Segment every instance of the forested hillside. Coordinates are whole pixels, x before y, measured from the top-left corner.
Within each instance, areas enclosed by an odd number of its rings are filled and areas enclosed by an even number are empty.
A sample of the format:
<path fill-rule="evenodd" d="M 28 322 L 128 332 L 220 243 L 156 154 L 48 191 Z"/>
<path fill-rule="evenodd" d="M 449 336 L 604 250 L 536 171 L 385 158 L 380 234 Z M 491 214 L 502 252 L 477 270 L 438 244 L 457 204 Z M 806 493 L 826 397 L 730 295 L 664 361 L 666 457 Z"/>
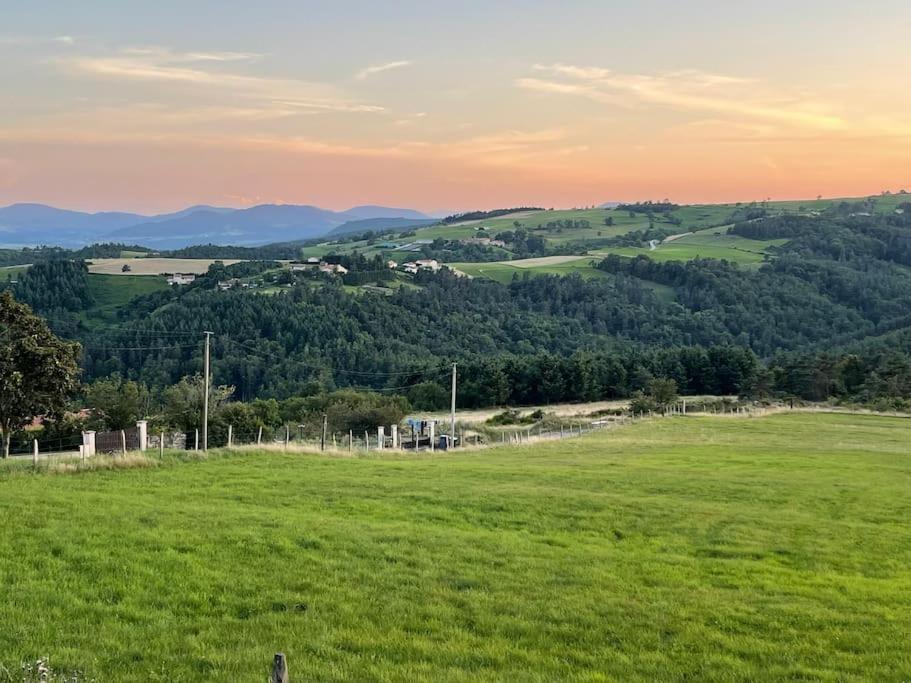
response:
<path fill-rule="evenodd" d="M 409 395 L 424 403 L 444 403 L 449 363 L 460 363 L 460 405 L 473 406 L 624 397 L 645 387 L 652 377 L 673 378 L 682 392 L 792 395 L 815 399 L 836 396 L 858 400 L 903 400 L 911 395 L 911 272 L 906 265 L 911 228 L 909 211 L 868 216 L 837 206 L 822 216 L 752 216 L 730 228 L 730 233 L 753 239 L 785 239 L 764 264 L 753 267 L 713 259 L 663 262 L 609 255 L 598 264 L 602 278 L 522 276 L 505 285 L 440 273 L 420 273 L 411 284 L 382 294 L 354 293 L 337 278 L 298 281 L 270 296 L 240 289 L 219 291 L 217 281 L 280 265 L 276 263 L 217 265 L 192 285 L 137 297 L 119 311 L 116 325 L 86 328 L 80 312 L 92 304 L 84 263 L 54 259 L 32 266 L 12 288 L 16 297 L 50 318 L 57 332 L 83 341 L 86 379 L 117 375 L 162 388 L 200 370 L 202 332 L 213 331 L 215 382 L 235 386 L 238 398 L 287 397 L 322 389 L 357 387 Z M 381 262 L 345 256 L 348 264 Z"/>

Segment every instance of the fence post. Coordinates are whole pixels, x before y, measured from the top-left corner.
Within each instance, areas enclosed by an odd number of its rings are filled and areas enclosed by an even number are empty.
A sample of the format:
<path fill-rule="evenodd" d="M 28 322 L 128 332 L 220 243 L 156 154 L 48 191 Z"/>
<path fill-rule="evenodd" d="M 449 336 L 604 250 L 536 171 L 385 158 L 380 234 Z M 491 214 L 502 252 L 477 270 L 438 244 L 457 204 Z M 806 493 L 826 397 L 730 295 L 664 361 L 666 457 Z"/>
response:
<path fill-rule="evenodd" d="M 198 451 L 199 449 L 199 430 L 197 427 L 195 430 L 194 451 Z"/>
<path fill-rule="evenodd" d="M 364 431 L 365 443 L 365 450 L 369 452 L 369 438 L 368 431 L 366 430 Z"/>
<path fill-rule="evenodd" d="M 126 441 L 125 432 L 126 431 L 122 430 L 120 431 L 121 437 L 121 446 L 122 454 L 125 458 L 126 452 Z"/>
<path fill-rule="evenodd" d="M 35 467 L 37 467 L 38 461 L 38 457 L 39 449 L 38 440 L 34 438 L 33 443 L 33 463 Z"/>
<path fill-rule="evenodd" d="M 287 450 L 289 442 L 290 434 L 290 430 L 288 425 L 286 423 L 285 428 L 285 432 L 284 449 Z"/>
<path fill-rule="evenodd" d="M 283 653 L 276 653 L 274 657 L 273 665 L 270 683 L 290 683 L 289 673 L 286 658 Z"/>
<path fill-rule="evenodd" d="M 232 447 L 233 439 L 233 425 L 228 425 L 227 447 L 230 448 Z"/>
<path fill-rule="evenodd" d="M 377 450 L 383 450 L 385 446 L 385 431 L 383 426 L 377 426 L 377 437 L 378 443 Z"/>
<path fill-rule="evenodd" d="M 159 452 L 160 458 L 163 458 L 164 445 L 165 439 L 165 435 L 163 431 L 160 432 Z M 198 436 L 198 429 L 197 434 Z M 198 443 L 197 448 L 198 450 Z"/>
<path fill-rule="evenodd" d="M 258 429 L 257 438 L 257 446 L 261 445 L 262 436 L 262 432 L 263 428 L 261 424 Z"/>
<path fill-rule="evenodd" d="M 323 412 L 322 421 L 321 435 L 320 446 L 320 450 L 324 451 L 326 447 L 327 434 L 328 418 L 327 414 Z"/>
<path fill-rule="evenodd" d="M 148 442 L 148 430 L 147 432 L 148 422 L 145 420 L 141 420 L 136 423 L 138 432 L 139 442 L 139 448 L 140 452 L 144 452 L 147 450 Z"/>
<path fill-rule="evenodd" d="M 399 445 L 398 442 L 398 424 L 393 424 L 390 428 L 391 433 L 392 445 L 392 449 L 397 449 Z"/>
<path fill-rule="evenodd" d="M 85 448 L 84 444 L 79 446 L 79 451 L 80 457 L 82 464 L 85 464 Z"/>
<path fill-rule="evenodd" d="M 348 450 L 350 453 L 353 449 L 353 430 L 349 430 Z"/>
<path fill-rule="evenodd" d="M 430 452 L 434 454 L 435 448 L 435 421 L 430 421 L 429 427 L 430 445 Z"/>

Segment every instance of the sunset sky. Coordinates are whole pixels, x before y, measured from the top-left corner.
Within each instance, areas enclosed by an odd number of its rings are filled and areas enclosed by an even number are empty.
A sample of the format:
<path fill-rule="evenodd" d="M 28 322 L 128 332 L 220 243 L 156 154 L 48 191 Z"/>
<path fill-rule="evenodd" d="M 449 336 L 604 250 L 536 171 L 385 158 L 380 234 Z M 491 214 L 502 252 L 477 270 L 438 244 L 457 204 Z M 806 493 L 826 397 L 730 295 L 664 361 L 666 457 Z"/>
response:
<path fill-rule="evenodd" d="M 293 201 L 338 209 L 369 202 L 435 211 L 520 205 L 567 207 L 622 200 L 669 198 L 681 202 L 857 195 L 911 187 L 911 4 L 907 0 L 825 1 L 618 0 L 546 2 L 345 2 L 194 0 L 48 2 L 32 0 L 0 7 L 0 204 L 34 201 L 87 210 L 164 211 L 199 203 L 234 206 Z"/>

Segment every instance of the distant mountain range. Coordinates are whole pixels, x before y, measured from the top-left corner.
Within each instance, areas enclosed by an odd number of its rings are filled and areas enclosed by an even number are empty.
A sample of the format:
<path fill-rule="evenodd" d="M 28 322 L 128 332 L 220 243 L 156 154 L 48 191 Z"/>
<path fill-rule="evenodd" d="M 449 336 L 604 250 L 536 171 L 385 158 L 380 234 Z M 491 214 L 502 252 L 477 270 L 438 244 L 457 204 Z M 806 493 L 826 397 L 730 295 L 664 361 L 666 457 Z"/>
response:
<path fill-rule="evenodd" d="M 371 231 L 375 232 L 393 230 L 413 230 L 439 223 L 438 219 L 430 218 L 377 217 L 379 218 L 368 218 L 349 221 L 335 228 L 329 233 L 329 237 L 334 237 Z"/>
<path fill-rule="evenodd" d="M 377 206 L 359 206 L 340 212 L 304 205 L 262 205 L 244 209 L 236 209 L 198 205 L 177 212 L 150 216 L 119 212 L 86 213 L 62 209 L 40 204 L 16 204 L 0 209 L 0 246 L 13 247 L 47 245 L 78 247 L 97 242 L 118 242 L 142 245 L 157 249 L 171 249 L 206 243 L 225 245 L 257 245 L 273 242 L 296 241 L 318 238 L 344 225 L 364 221 L 402 221 L 402 225 L 421 222 L 433 223 L 433 218 L 415 210 Z"/>

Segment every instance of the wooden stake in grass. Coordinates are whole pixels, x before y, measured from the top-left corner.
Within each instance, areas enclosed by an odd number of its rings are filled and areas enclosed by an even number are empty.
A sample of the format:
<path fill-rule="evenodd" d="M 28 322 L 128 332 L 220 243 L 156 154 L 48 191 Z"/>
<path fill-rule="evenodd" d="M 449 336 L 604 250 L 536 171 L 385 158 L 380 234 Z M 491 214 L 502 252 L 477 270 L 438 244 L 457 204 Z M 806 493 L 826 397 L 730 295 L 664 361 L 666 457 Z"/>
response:
<path fill-rule="evenodd" d="M 163 459 L 164 444 L 165 440 L 164 433 L 163 430 L 160 434 L 160 440 L 159 444 L 160 458 Z"/>
<path fill-rule="evenodd" d="M 257 443 L 258 447 L 261 444 L 263 427 L 259 425 L 257 436 Z"/>
<path fill-rule="evenodd" d="M 126 455 L 126 442 L 125 431 L 121 429 L 120 435 L 121 433 L 121 446 L 122 456 L 125 457 Z"/>
<path fill-rule="evenodd" d="M 39 449 L 38 440 L 34 438 L 33 443 L 33 463 L 36 468 L 38 464 L 38 457 Z"/>

